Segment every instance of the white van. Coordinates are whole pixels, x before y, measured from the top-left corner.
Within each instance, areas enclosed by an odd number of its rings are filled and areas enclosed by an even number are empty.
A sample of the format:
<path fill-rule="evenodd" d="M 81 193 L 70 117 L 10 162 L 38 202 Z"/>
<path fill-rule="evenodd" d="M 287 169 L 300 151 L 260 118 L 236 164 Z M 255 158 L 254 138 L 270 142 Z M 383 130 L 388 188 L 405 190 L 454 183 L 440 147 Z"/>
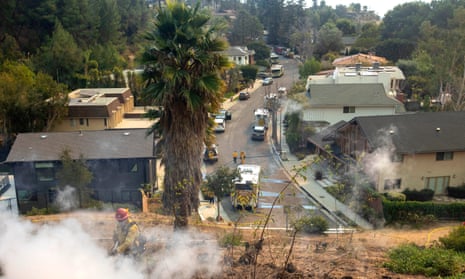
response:
<path fill-rule="evenodd" d="M 214 131 L 217 133 L 221 133 L 225 132 L 225 127 L 226 123 L 225 119 L 221 118 L 215 118 L 214 120 L 215 124 Z"/>

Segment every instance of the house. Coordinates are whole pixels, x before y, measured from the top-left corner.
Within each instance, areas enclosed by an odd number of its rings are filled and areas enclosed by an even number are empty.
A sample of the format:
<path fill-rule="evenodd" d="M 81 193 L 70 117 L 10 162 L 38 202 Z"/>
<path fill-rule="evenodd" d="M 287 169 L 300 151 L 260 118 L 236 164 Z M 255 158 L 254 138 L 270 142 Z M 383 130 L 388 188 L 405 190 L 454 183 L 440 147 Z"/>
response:
<path fill-rule="evenodd" d="M 465 182 L 465 111 L 458 112 L 429 112 L 394 115 L 357 117 L 322 136 L 314 136 L 308 140 L 315 148 L 315 153 L 319 153 L 340 163 L 344 163 L 346 171 L 350 169 L 350 165 L 359 165 L 368 176 L 378 192 L 401 191 L 406 189 L 419 190 L 426 188 L 434 190 L 436 195 L 446 194 L 446 187 L 451 186 L 462 186 Z M 332 152 L 325 150 L 323 146 L 331 146 Z"/>
<path fill-rule="evenodd" d="M 336 67 L 349 66 L 359 64 L 366 66 L 369 66 L 377 63 L 382 66 L 388 64 L 388 60 L 383 57 L 372 55 L 374 54 L 367 54 L 360 53 L 352 55 L 340 57 L 335 59 L 331 64 Z M 356 40 L 350 39 L 354 37 L 343 37 L 343 42 L 346 47 L 346 51 L 348 51 L 347 47 L 353 46 Z"/>
<path fill-rule="evenodd" d="M 54 125 L 53 131 L 57 132 L 112 129 L 119 128 L 148 128 L 154 123 L 144 117 L 145 109 L 134 107 L 134 98 L 129 88 L 91 88 L 89 89 L 77 89 L 68 94 L 68 112 L 66 116 Z"/>
<path fill-rule="evenodd" d="M 4 164 L 8 165 L 11 169 L 15 182 L 19 211 L 25 213 L 33 208 L 47 208 L 54 200 L 57 193 L 57 173 L 61 165 L 60 156 L 64 150 L 69 150 L 72 159 L 77 160 L 82 156 L 93 177 L 89 186 L 93 191 L 93 197 L 100 201 L 110 203 L 129 203 L 141 208 L 141 187 L 146 186 L 154 187 L 156 180 L 156 163 L 154 153 L 154 137 L 146 135 L 146 129 L 129 129 L 125 130 L 115 130 L 43 133 L 23 133 L 18 135 Z"/>
<path fill-rule="evenodd" d="M 329 125 L 342 121 L 348 121 L 357 116 L 386 115 L 391 115 L 406 112 L 402 103 L 386 94 L 382 84 L 378 83 L 366 84 L 363 83 L 359 84 L 354 83 L 352 84 L 310 84 L 307 91 L 307 103 L 304 107 L 302 114 L 302 120 L 312 122 L 325 122 Z"/>
<path fill-rule="evenodd" d="M 380 62 L 375 62 L 370 66 L 365 66 L 360 63 L 350 64 L 354 61 L 349 60 L 350 63 L 346 66 L 337 66 L 334 70 L 329 72 L 324 75 L 311 75 L 307 78 L 306 89 L 308 92 L 309 87 L 314 84 L 375 84 L 379 83 L 383 85 L 386 94 L 402 101 L 403 95 L 401 91 L 402 83 L 405 79 L 403 72 L 397 66 L 381 66 Z"/>
<path fill-rule="evenodd" d="M 229 60 L 240 66 L 247 65 L 253 65 L 254 63 L 254 59 L 255 51 L 253 50 L 248 50 L 248 48 L 244 46 L 245 47 L 239 46 L 231 46 L 222 53 L 229 58 Z"/>

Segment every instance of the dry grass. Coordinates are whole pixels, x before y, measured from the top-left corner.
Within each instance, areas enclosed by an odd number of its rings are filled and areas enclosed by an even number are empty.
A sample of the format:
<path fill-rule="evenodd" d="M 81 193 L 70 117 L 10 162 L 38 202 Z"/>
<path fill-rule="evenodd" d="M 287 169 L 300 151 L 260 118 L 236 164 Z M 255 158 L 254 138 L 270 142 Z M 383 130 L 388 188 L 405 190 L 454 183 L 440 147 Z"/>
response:
<path fill-rule="evenodd" d="M 298 235 L 295 244 L 288 266 L 284 269 L 283 265 L 288 254 L 291 238 L 289 232 L 272 230 L 266 232 L 262 249 L 258 254 L 256 264 L 245 265 L 240 263 L 240 258 L 247 252 L 244 246 L 229 247 L 219 249 L 222 259 L 221 266 L 222 272 L 212 278 L 425 278 L 421 276 L 400 275 L 392 273 L 381 267 L 386 258 L 386 251 L 402 243 L 414 242 L 419 245 L 430 245 L 440 237 L 446 235 L 453 226 L 460 225 L 456 223 L 446 223 L 422 230 L 406 229 L 384 229 L 347 234 L 317 235 Z M 114 226 L 113 213 L 75 213 L 43 216 L 32 216 L 26 218 L 35 223 L 42 223 L 57 222 L 63 219 L 72 217 L 80 220 L 96 238 L 101 239 L 100 244 L 106 247 L 111 246 L 110 236 Z M 198 235 L 205 234 L 216 240 L 234 231 L 232 224 L 218 224 L 210 221 L 200 222 L 198 216 L 193 216 L 191 220 L 189 230 Z M 161 230 L 169 234 L 172 230 L 173 217 L 152 213 L 142 213 L 131 216 L 147 232 L 153 229 Z M 242 235 L 243 242 L 255 243 L 260 232 L 252 229 L 236 231 Z M 169 244 L 159 242 L 150 246 L 151 253 L 156 253 Z M 209 278 L 201 274 L 197 274 L 194 278 Z"/>

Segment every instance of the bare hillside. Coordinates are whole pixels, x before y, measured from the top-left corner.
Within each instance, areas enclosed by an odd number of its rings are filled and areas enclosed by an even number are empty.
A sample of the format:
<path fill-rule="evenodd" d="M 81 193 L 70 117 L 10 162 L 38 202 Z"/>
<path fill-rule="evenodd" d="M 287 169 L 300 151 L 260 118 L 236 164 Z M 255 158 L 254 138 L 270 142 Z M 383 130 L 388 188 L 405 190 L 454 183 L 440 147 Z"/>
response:
<path fill-rule="evenodd" d="M 401 229 L 384 229 L 347 234 L 315 235 L 297 235 L 289 257 L 292 238 L 289 232 L 272 230 L 266 231 L 263 242 L 257 242 L 261 231 L 252 229 L 242 230 L 234 230 L 233 225 L 191 221 L 191 227 L 186 232 L 173 232 L 170 218 L 155 214 L 136 214 L 132 216 L 140 225 L 144 234 L 149 238 L 149 245 L 144 257 L 134 262 L 129 259 L 117 259 L 106 254 L 112 243 L 111 238 L 114 225 L 113 213 L 81 213 L 26 217 L 6 224 L 20 231 L 11 240 L 5 239 L 5 235 L 14 234 L 13 228 L 7 230 L 10 234 L 0 234 L 0 245 L 6 248 L 5 243 L 11 246 L 10 251 L 18 249 L 16 260 L 0 257 L 0 262 L 6 278 L 27 278 L 22 276 L 28 272 L 34 272 L 34 263 L 41 263 L 41 270 L 48 271 L 47 278 L 59 278 L 61 269 L 73 270 L 73 266 L 69 259 L 63 261 L 67 267 L 56 268 L 58 263 L 68 255 L 66 251 L 74 249 L 68 256 L 77 262 L 83 254 L 83 259 L 92 258 L 87 265 L 97 279 L 99 268 L 117 267 L 113 278 L 127 278 L 133 272 L 132 278 L 333 278 L 426 278 L 422 276 L 401 275 L 390 272 L 382 267 L 389 249 L 403 243 L 414 242 L 420 245 L 430 245 L 440 237 L 446 235 L 452 227 L 459 223 L 448 223 L 421 230 Z M 234 234 L 242 235 L 242 245 L 233 247 L 220 247 L 217 241 Z M 59 249 L 61 254 L 59 258 L 47 259 L 54 249 Z M 48 248 L 49 254 L 36 249 L 35 245 Z M 32 262 L 32 254 L 40 251 L 42 255 Z M 121 264 L 128 264 L 123 277 Z M 26 256 L 21 257 L 22 245 Z M 72 237 L 59 239 L 69 233 Z M 14 247 L 12 241 L 18 241 Z M 83 278 L 68 276 L 66 278 Z M 87 275 L 85 278 L 95 278 Z"/>

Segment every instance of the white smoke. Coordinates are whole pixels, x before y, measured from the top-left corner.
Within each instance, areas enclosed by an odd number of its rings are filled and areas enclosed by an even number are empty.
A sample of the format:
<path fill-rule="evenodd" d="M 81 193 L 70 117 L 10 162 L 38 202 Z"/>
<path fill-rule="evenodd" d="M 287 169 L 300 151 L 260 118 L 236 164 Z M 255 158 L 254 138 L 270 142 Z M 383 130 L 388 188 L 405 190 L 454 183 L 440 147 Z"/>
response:
<path fill-rule="evenodd" d="M 3 228 L 0 232 L 0 265 L 6 279 L 27 279 L 31 278 L 40 279 L 62 278 L 75 279 L 128 278 L 143 278 L 140 272 L 131 265 L 129 260 L 121 260 L 114 258 L 108 258 L 106 250 L 98 246 L 91 237 L 87 234 L 76 220 L 69 219 L 59 223 L 39 226 L 35 224 L 9 216 L 1 216 L 0 226 Z"/>
<path fill-rule="evenodd" d="M 221 253 L 215 241 L 206 240 L 206 236 L 199 233 L 174 233 L 168 230 L 164 231 L 157 228 L 144 229 L 144 235 L 153 237 L 148 242 L 154 241 L 163 242 L 165 247 L 149 255 L 142 260 L 135 262 L 130 258 L 108 256 L 108 250 L 97 240 L 109 236 L 112 232 L 101 231 L 101 221 L 94 220 L 90 213 L 85 213 L 85 221 L 88 225 L 93 222 L 93 230 L 86 230 L 83 223 L 73 218 L 50 224 L 36 224 L 24 219 L 0 213 L 0 268 L 5 279 L 51 279 L 55 278 L 80 279 L 100 279 L 104 278 L 121 279 L 132 279 L 171 278 L 188 279 L 198 272 L 206 276 L 215 275 L 220 269 Z M 109 215 L 106 220 L 114 220 Z"/>
<path fill-rule="evenodd" d="M 148 260 L 155 263 L 150 278 L 174 278 L 185 279 L 194 278 L 194 275 L 198 273 L 202 274 L 202 277 L 209 278 L 221 271 L 220 264 L 222 253 L 217 245 L 216 240 L 208 239 L 208 235 L 205 235 L 200 232 L 173 232 L 169 230 L 161 230 L 157 229 L 150 231 L 149 235 L 159 235 L 153 239 L 153 243 L 162 243 L 165 247 L 153 254 Z"/>
<path fill-rule="evenodd" d="M 59 190 L 57 191 L 57 195 L 55 201 L 56 205 L 60 208 L 60 211 L 69 211 L 69 210 L 78 208 L 78 201 L 76 193 L 76 189 L 68 185 L 67 185 L 63 188 L 65 189 Z"/>
<path fill-rule="evenodd" d="M 295 112 L 302 112 L 303 108 L 303 107 L 302 103 L 291 99 L 289 99 L 286 106 L 286 113 L 291 114 Z"/>
<path fill-rule="evenodd" d="M 376 179 L 379 173 L 383 173 L 387 177 L 395 178 L 396 174 L 396 170 L 395 165 L 392 161 L 392 157 L 394 156 L 396 150 L 392 140 L 392 136 L 394 136 L 398 131 L 396 127 L 392 126 L 386 130 L 379 130 L 378 133 L 375 144 L 378 148 L 372 152 L 363 156 L 362 164 L 366 174 L 373 180 L 377 180 Z"/>

